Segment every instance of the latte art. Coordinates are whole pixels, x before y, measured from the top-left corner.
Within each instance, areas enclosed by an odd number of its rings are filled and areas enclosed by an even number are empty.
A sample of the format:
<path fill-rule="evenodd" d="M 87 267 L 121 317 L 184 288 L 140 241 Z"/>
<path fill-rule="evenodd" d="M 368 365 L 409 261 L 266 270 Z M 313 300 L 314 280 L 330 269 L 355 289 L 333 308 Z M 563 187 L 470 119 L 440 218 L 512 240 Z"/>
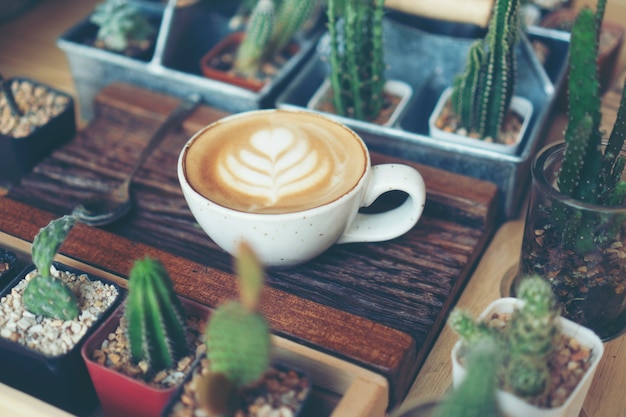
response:
<path fill-rule="evenodd" d="M 232 119 L 207 130 L 191 146 L 185 161 L 185 169 L 190 183 L 197 191 L 218 204 L 242 211 L 262 213 L 280 213 L 303 210 L 325 204 L 340 197 L 354 187 L 363 173 L 366 161 L 365 152 L 359 141 L 353 140 L 353 132 L 315 115 L 299 115 L 295 117 L 277 113 L 243 120 Z"/>

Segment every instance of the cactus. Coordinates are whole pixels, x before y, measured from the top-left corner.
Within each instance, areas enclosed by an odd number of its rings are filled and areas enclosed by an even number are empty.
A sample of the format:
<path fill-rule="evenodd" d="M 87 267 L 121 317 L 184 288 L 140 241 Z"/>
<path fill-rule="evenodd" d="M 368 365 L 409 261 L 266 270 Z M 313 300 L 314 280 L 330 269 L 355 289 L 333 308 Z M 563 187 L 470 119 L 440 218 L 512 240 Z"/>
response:
<path fill-rule="evenodd" d="M 512 316 L 507 326 L 509 361 L 505 382 L 509 389 L 522 397 L 531 398 L 540 396 L 546 393 L 550 386 L 549 359 L 556 345 L 556 338 L 559 333 L 558 320 L 560 316 L 560 310 L 550 285 L 537 275 L 523 279 L 520 283 L 518 289 L 518 297 L 526 302 L 524 306 L 516 311 Z"/>
<path fill-rule="evenodd" d="M 318 2 L 314 0 L 303 2 L 296 0 L 280 0 L 278 7 L 273 0 L 259 0 L 250 15 L 246 28 L 244 39 L 238 49 L 236 58 L 233 66 L 235 73 L 248 77 L 252 77 L 257 73 L 264 62 L 270 61 L 285 48 L 294 35 L 302 26 L 316 8 Z"/>
<path fill-rule="evenodd" d="M 479 339 L 473 345 L 467 357 L 467 374 L 462 383 L 450 393 L 446 394 L 436 409 L 433 417 L 501 417 L 496 398 L 496 392 L 498 365 L 497 359 L 500 355 L 496 342 L 488 337 Z"/>
<path fill-rule="evenodd" d="M 486 339 L 491 340 L 503 354 L 498 357 L 499 378 L 502 382 L 502 388 L 524 398 L 539 398 L 548 392 L 551 387 L 549 364 L 550 357 L 556 345 L 559 334 L 558 320 L 560 316 L 560 310 L 549 283 L 536 275 L 522 278 L 518 290 L 518 297 L 525 302 L 523 307 L 516 309 L 502 328 L 491 327 L 488 323 L 480 322 L 455 309 L 451 315 L 448 323 L 461 338 L 468 349 Z"/>
<path fill-rule="evenodd" d="M 172 367 L 178 359 L 186 355 L 188 351 L 186 332 L 186 314 L 176 295 L 170 278 L 162 264 L 157 260 L 147 258 L 135 261 L 129 275 L 128 290 L 128 296 L 124 314 L 127 321 L 127 329 L 129 345 L 132 360 L 136 362 L 143 360 L 147 362 L 150 371 L 156 372 Z"/>
<path fill-rule="evenodd" d="M 520 0 L 497 0 L 494 9 L 485 38 L 474 42 L 469 49 L 465 71 L 457 76 L 454 81 L 451 99 L 452 110 L 460 119 L 461 126 L 467 129 L 470 134 L 474 133 L 483 139 L 489 138 L 496 143 L 512 99 L 517 68 L 515 51 L 520 23 L 519 13 L 520 7 Z"/>
<path fill-rule="evenodd" d="M 51 267 L 54 256 L 74 225 L 76 220 L 75 216 L 68 215 L 52 221 L 45 227 L 41 229 L 35 238 L 32 247 L 32 259 L 37 269 L 37 276 L 31 279 L 24 290 L 23 302 L 26 309 L 34 314 L 65 320 L 70 320 L 76 318 L 79 312 L 78 304 L 75 296 L 66 284 L 51 275 Z"/>
<path fill-rule="evenodd" d="M 615 124 L 608 140 L 606 148 L 602 152 L 601 112 L 600 88 L 596 66 L 600 28 L 604 13 L 606 0 L 599 0 L 596 13 L 587 8 L 583 8 L 578 15 L 571 33 L 568 91 L 569 98 L 568 123 L 564 136 L 566 144 L 562 165 L 557 180 L 558 187 L 561 192 L 577 200 L 592 204 L 607 206 L 623 204 L 626 193 L 626 182 L 621 180 L 626 160 L 619 155 L 625 141 L 626 105 L 626 90 L 622 95 Z M 595 249 L 603 243 L 614 241 L 613 236 L 608 236 L 618 231 L 598 227 L 593 220 L 587 219 L 582 215 L 569 212 L 566 208 L 559 206 L 554 208 L 554 217 L 563 234 L 563 240 L 569 248 L 584 253 Z M 594 233 L 593 229 L 600 229 L 599 233 Z"/>
<path fill-rule="evenodd" d="M 149 44 L 155 36 L 156 31 L 148 19 L 135 7 L 126 0 L 106 0 L 96 6 L 94 13 L 90 16 L 90 21 L 99 27 L 96 37 L 107 49 L 118 52 L 123 52 L 133 44 L 141 43 L 145 43 Z"/>
<path fill-rule="evenodd" d="M 384 0 L 329 0 L 327 8 L 328 25 L 331 49 L 329 58 L 331 70 L 330 78 L 333 95 L 333 103 L 337 114 L 361 120 L 374 120 L 384 106 L 383 88 L 385 83 L 382 27 Z"/>
<path fill-rule="evenodd" d="M 231 394 L 218 396 L 209 389 L 223 387 L 226 380 L 234 391 L 255 382 L 261 378 L 269 366 L 271 348 L 269 327 L 265 319 L 257 309 L 263 284 L 263 271 L 256 257 L 247 245 L 242 245 L 239 249 L 236 263 L 240 294 L 239 300 L 231 300 L 219 306 L 212 315 L 206 328 L 206 343 L 210 369 L 209 375 L 202 383 L 206 389 L 198 392 L 198 401 L 214 412 L 224 407 L 213 403 L 210 399 L 220 397 L 224 400 Z M 215 380 L 222 381 L 219 385 Z"/>

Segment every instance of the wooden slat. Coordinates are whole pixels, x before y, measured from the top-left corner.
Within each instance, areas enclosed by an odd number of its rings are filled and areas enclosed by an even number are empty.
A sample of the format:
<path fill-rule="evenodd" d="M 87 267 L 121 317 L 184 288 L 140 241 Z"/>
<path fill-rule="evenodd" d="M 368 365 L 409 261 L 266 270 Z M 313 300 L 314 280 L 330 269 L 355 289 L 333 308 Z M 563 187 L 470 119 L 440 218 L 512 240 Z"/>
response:
<path fill-rule="evenodd" d="M 491 234 L 494 226 L 497 189 L 493 184 L 412 163 L 423 175 L 427 189 L 426 211 L 416 227 L 404 236 L 388 242 L 336 245 L 317 259 L 293 269 L 268 271 L 268 281 L 276 295 L 265 307 L 278 333 L 363 365 L 386 376 L 390 380 L 392 405 L 404 395 Z M 144 164 L 134 183 L 135 209 L 126 219 L 104 229 L 111 235 L 101 235 L 102 231 L 79 227 L 74 238 L 64 249 L 88 263 L 114 269 L 125 275 L 132 260 L 143 251 L 155 253 L 177 267 L 183 276 L 177 282 L 179 292 L 212 305 L 232 294 L 231 260 L 199 229 L 186 205 L 176 177 L 177 157 L 184 144 L 195 131 L 226 114 L 203 105 L 184 121 L 181 129 L 174 130 Z M 56 215 L 67 213 L 81 200 L 95 191 L 104 191 L 120 182 L 158 124 L 179 101 L 175 98 L 122 84 L 115 84 L 104 89 L 96 99 L 97 117 L 75 139 L 41 163 L 17 186 L 9 191 L 8 198 Z M 372 162 L 408 162 L 373 153 Z M 37 228 L 30 228 L 24 238 L 32 240 Z M 15 210 L 14 203 L 5 202 L 6 211 Z M 392 340 L 382 336 L 390 330 L 395 331 Z M 40 213 L 35 224 L 41 226 L 44 215 Z"/>

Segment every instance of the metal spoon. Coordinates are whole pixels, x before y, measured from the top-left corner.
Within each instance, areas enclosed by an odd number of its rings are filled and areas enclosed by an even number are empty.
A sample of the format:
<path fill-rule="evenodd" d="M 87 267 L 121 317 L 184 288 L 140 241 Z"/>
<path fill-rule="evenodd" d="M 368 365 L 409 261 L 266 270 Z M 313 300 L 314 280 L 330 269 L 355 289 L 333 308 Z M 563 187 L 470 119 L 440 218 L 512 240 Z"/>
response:
<path fill-rule="evenodd" d="M 113 223 L 128 213 L 132 205 L 130 193 L 130 186 L 135 175 L 149 154 L 159 145 L 170 129 L 177 125 L 192 111 L 197 107 L 201 100 L 199 94 L 192 94 L 180 103 L 160 126 L 150 139 L 148 143 L 136 161 L 130 173 L 124 181 L 117 187 L 104 194 L 97 194 L 87 199 L 76 207 L 72 213 L 82 222 L 91 226 L 101 226 Z"/>

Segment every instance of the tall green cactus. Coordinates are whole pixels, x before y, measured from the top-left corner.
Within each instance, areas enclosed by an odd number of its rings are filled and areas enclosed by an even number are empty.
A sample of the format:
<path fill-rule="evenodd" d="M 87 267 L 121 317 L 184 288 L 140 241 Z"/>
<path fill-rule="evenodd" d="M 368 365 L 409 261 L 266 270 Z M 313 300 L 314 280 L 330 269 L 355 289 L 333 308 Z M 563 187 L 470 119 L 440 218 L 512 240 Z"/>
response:
<path fill-rule="evenodd" d="M 549 366 L 550 356 L 555 348 L 559 334 L 558 320 L 560 316 L 560 310 L 549 283 L 537 276 L 522 278 L 518 290 L 518 297 L 524 301 L 524 306 L 515 310 L 504 327 L 498 328 L 471 318 L 468 314 L 455 309 L 451 315 L 448 323 L 456 333 L 460 335 L 465 345 L 470 347 L 486 339 L 490 339 L 503 354 L 498 358 L 499 374 L 504 389 L 524 398 L 539 398 L 546 394 L 551 386 Z"/>
<path fill-rule="evenodd" d="M 568 124 L 564 135 L 566 144 L 562 165 L 558 177 L 557 185 L 561 192 L 573 198 L 587 203 L 606 206 L 623 204 L 626 193 L 626 182 L 621 180 L 626 160 L 619 156 L 625 141 L 626 105 L 626 90 L 622 95 L 616 121 L 605 148 L 602 152 L 601 111 L 600 90 L 596 64 L 597 60 L 600 28 L 603 18 L 606 0 L 599 0 L 596 12 L 584 7 L 578 15 L 571 33 L 568 90 L 569 99 Z M 555 208 L 554 216 L 563 234 L 563 239 L 570 248 L 582 253 L 593 250 L 601 243 L 612 241 L 611 237 L 606 235 L 607 231 L 583 216 L 575 216 L 565 208 L 560 206 Z M 601 229 L 600 235 L 594 234 L 593 229 Z"/>
<path fill-rule="evenodd" d="M 239 280 L 240 300 L 231 300 L 219 306 L 211 316 L 206 331 L 207 353 L 210 365 L 210 373 L 203 384 L 206 389 L 198 393 L 198 401 L 213 412 L 224 409 L 226 404 L 216 404 L 214 400 L 226 401 L 232 392 L 227 395 L 216 396 L 212 389 L 218 390 L 226 384 L 235 391 L 260 379 L 269 366 L 271 348 L 269 327 L 265 319 L 258 309 L 264 278 L 261 266 L 257 258 L 247 245 L 242 245 L 238 250 L 236 267 Z M 219 385 L 213 381 L 220 381 Z"/>
<path fill-rule="evenodd" d="M 50 270 L 54 256 L 75 224 L 76 218 L 71 214 L 52 221 L 45 227 L 41 229 L 35 238 L 32 247 L 32 259 L 38 271 L 38 275 L 30 280 L 24 291 L 23 302 L 26 309 L 34 314 L 65 320 L 70 320 L 76 318 L 79 312 L 78 304 L 75 296 L 66 284 L 57 278 L 53 277 Z"/>
<path fill-rule="evenodd" d="M 333 103 L 337 114 L 360 120 L 374 120 L 384 106 L 383 90 L 385 82 L 385 67 L 383 49 L 383 28 L 384 0 L 328 0 L 327 12 L 331 51 L 329 56 L 331 71 L 330 78 L 333 95 Z"/>
<path fill-rule="evenodd" d="M 186 314 L 175 293 L 170 277 L 161 263 L 157 260 L 147 257 L 134 263 L 129 275 L 128 288 L 128 295 L 124 314 L 127 321 L 127 329 L 129 345 L 132 360 L 136 362 L 143 360 L 147 362 L 149 369 L 154 372 L 172 367 L 176 361 L 188 353 L 188 347 L 186 333 Z"/>
<path fill-rule="evenodd" d="M 304 24 L 318 6 L 318 0 L 302 2 L 298 0 L 259 0 L 250 14 L 246 28 L 244 39 L 238 49 L 233 67 L 236 73 L 248 77 L 252 77 L 257 73 L 264 62 L 270 61 L 285 48 L 292 39 L 294 35 Z"/>
<path fill-rule="evenodd" d="M 494 142 L 498 142 L 498 137 L 511 102 L 514 90 L 517 67 L 515 49 L 518 40 L 520 0 L 497 0 L 494 9 L 485 38 L 477 41 L 472 44 L 468 53 L 468 58 L 465 70 L 454 79 L 451 101 L 453 112 L 460 118 L 462 127 L 484 139 L 491 138 Z"/>

